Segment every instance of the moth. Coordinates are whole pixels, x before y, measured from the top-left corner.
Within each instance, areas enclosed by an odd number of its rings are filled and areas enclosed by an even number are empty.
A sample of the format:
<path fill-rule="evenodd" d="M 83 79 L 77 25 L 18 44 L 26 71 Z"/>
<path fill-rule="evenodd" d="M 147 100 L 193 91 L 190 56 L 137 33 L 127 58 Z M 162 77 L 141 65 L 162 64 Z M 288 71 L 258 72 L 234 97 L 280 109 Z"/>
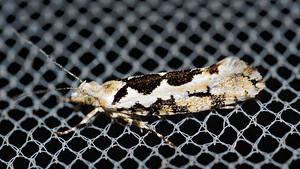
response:
<path fill-rule="evenodd" d="M 47 55 L 43 50 L 39 48 L 30 41 L 22 37 L 17 31 L 13 29 L 16 34 L 28 43 L 36 48 L 58 66 L 66 72 L 81 82 L 80 86 L 76 88 L 71 87 L 67 89 L 77 89 L 67 101 L 91 105 L 95 107 L 81 122 L 72 128 L 65 131 L 56 131 L 55 134 L 63 135 L 76 130 L 81 126 L 88 123 L 90 119 L 98 113 L 104 113 L 113 118 L 119 118 L 142 129 L 145 129 L 153 133 L 174 147 L 176 147 L 176 145 L 159 133 L 148 126 L 147 122 L 137 120 L 136 116 L 155 116 L 159 117 L 163 116 L 180 114 L 197 113 L 201 111 L 219 108 L 222 109 L 232 109 L 239 102 L 250 98 L 254 98 L 265 86 L 265 81 L 255 67 L 249 67 L 248 64 L 236 57 L 228 57 L 208 67 L 187 70 L 166 72 L 128 77 L 124 79 L 108 81 L 102 84 L 93 81 L 89 82 L 82 80 L 78 77 L 53 60 L 51 56 Z"/>

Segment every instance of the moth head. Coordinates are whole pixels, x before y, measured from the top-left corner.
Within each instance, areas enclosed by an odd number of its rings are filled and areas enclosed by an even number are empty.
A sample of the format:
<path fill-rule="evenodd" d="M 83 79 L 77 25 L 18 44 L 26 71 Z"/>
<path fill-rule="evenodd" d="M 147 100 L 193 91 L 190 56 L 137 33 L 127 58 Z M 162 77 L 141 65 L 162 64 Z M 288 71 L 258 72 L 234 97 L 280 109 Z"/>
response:
<path fill-rule="evenodd" d="M 97 82 L 93 81 L 88 83 L 85 81 L 84 82 L 83 81 L 79 87 L 78 87 L 77 91 L 72 93 L 71 98 L 70 100 L 73 102 L 84 103 L 84 104 L 96 106 L 100 106 L 100 99 L 99 92 L 100 86 Z"/>

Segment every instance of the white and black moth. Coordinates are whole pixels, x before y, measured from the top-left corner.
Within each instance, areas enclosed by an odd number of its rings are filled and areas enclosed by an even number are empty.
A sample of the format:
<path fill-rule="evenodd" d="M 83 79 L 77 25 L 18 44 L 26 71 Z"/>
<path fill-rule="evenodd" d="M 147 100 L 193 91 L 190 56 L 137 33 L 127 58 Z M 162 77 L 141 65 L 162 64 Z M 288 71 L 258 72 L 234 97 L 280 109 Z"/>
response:
<path fill-rule="evenodd" d="M 68 130 L 54 132 L 57 134 L 66 134 L 75 130 L 82 125 L 86 123 L 99 112 L 105 113 L 112 118 L 120 118 L 129 123 L 134 124 L 142 129 L 147 129 L 171 145 L 176 147 L 173 143 L 157 132 L 149 127 L 146 122 L 138 121 L 133 117 L 140 116 L 161 116 L 181 114 L 194 113 L 206 110 L 218 108 L 224 109 L 233 108 L 236 103 L 250 98 L 254 98 L 265 86 L 265 81 L 259 73 L 256 68 L 250 67 L 243 61 L 236 57 L 228 57 L 209 67 L 187 70 L 166 72 L 137 76 L 132 76 L 119 80 L 108 81 L 101 85 L 94 81 L 90 82 L 83 81 L 54 61 L 53 62 L 65 71 L 80 81 L 81 83 L 76 92 L 72 93 L 71 98 L 67 101 L 83 103 L 94 106 L 96 108 L 88 114 L 78 125 Z M 40 48 L 39 50 L 45 55 L 52 60 L 50 56 L 46 55 Z M 31 41 L 26 41 L 32 45 Z"/>

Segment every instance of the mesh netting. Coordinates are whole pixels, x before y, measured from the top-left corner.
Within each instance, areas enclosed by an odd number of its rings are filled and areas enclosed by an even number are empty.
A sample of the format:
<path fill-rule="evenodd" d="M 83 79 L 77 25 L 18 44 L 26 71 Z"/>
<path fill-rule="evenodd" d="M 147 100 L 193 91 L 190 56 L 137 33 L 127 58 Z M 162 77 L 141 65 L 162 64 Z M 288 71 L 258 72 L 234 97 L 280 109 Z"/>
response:
<path fill-rule="evenodd" d="M 300 3 L 291 0 L 281 1 L 211 1 L 207 2 L 189 1 L 160 1 L 156 0 L 142 1 L 133 0 L 121 1 L 91 1 L 85 0 L 51 1 L 37 1 L 5 1 L 0 4 L 0 75 L 1 114 L 0 119 L 0 168 L 9 167 L 19 168 L 28 166 L 32 168 L 75 167 L 104 167 L 108 168 L 119 167 L 143 168 L 188 167 L 219 168 L 223 167 L 238 168 L 295 168 L 300 166 L 300 110 L 299 106 L 300 72 L 300 26 Z M 27 44 L 13 33 L 9 26 L 16 28 L 22 35 L 53 56 L 59 63 L 84 80 L 95 80 L 101 84 L 106 81 L 133 75 L 208 66 L 227 56 L 237 56 L 251 65 L 257 67 L 266 80 L 266 87 L 255 99 L 239 104 L 236 109 L 204 111 L 196 114 L 168 116 L 162 119 L 155 117 L 144 117 L 139 120 L 148 121 L 150 126 L 177 145 L 175 149 L 148 131 L 141 132 L 138 127 L 128 125 L 120 120 L 111 119 L 102 113 L 91 121 L 90 125 L 67 135 L 61 136 L 54 135 L 53 131 L 67 129 L 76 125 L 93 108 L 64 102 L 59 99 L 69 97 L 72 91 L 51 91 L 14 100 L 12 96 L 37 90 L 80 85 L 80 83 L 55 65 L 35 48 Z"/>

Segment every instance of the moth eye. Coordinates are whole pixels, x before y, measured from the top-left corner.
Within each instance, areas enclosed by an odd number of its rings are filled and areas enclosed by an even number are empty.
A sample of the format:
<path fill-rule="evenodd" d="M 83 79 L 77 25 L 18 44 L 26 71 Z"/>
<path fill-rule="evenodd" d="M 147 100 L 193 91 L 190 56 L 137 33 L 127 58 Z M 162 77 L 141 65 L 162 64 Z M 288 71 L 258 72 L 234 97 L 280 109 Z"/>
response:
<path fill-rule="evenodd" d="M 88 95 L 85 99 L 85 103 L 91 105 L 89 104 L 93 104 L 95 99 L 93 97 L 89 96 Z"/>

